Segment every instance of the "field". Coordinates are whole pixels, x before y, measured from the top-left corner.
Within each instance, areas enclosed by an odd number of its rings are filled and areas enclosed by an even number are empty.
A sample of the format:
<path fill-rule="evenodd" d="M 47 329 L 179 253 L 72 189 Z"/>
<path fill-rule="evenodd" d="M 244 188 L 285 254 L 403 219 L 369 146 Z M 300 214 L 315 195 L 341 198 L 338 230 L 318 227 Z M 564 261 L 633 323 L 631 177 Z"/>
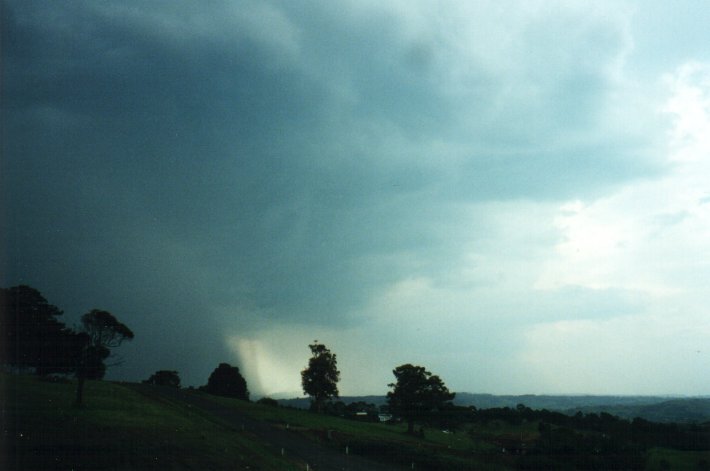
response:
<path fill-rule="evenodd" d="M 496 437 L 517 433 L 517 429 L 505 428 L 498 428 L 495 433 L 489 431 L 485 432 L 485 439 L 478 439 L 467 431 L 451 432 L 430 428 L 424 429 L 424 437 L 407 435 L 405 424 L 385 424 L 359 421 L 315 414 L 298 409 L 270 407 L 224 398 L 215 398 L 215 400 L 239 409 L 251 417 L 274 424 L 276 426 L 298 431 L 330 447 L 347 448 L 351 452 L 409 468 L 414 463 L 416 469 L 458 469 L 503 470 L 515 468 L 515 458 L 500 453 L 500 448 L 492 442 Z"/>
<path fill-rule="evenodd" d="M 8 470 L 60 469 L 87 470 L 128 469 L 219 470 L 235 469 L 288 470 L 305 469 L 305 462 L 281 454 L 269 441 L 230 425 L 220 419 L 176 399 L 169 399 L 159 394 L 145 396 L 127 385 L 105 382 L 87 382 L 84 408 L 73 407 L 75 385 L 69 381 L 52 382 L 27 376 L 0 375 L 2 396 L 3 449 L 0 454 L 5 460 L 1 467 Z M 285 430 L 321 447 L 364 456 L 403 469 L 448 470 L 567 469 L 602 469 L 576 457 L 576 465 L 566 462 L 564 457 L 520 456 L 516 447 L 533 450 L 540 437 L 539 422 L 530 421 L 514 424 L 499 420 L 468 424 L 461 430 L 453 432 L 426 426 L 422 436 L 407 435 L 403 424 L 384 424 L 351 420 L 282 407 L 273 407 L 195 393 L 204 398 L 278 429 Z M 643 469 L 658 470 L 672 469 L 691 470 L 705 469 L 710 457 L 708 452 L 681 451 L 663 448 L 652 448 L 642 455 Z"/>
<path fill-rule="evenodd" d="M 277 452 L 266 445 L 213 421 L 197 412 L 188 410 L 178 404 L 150 400 L 126 387 L 108 382 L 87 382 L 85 392 L 85 406 L 79 409 L 73 406 L 75 385 L 69 382 L 51 383 L 31 377 L 2 375 L 3 405 L 3 446 L 7 448 L 1 455 L 7 460 L 2 469 L 11 470 L 69 469 L 77 470 L 128 469 L 216 470 L 237 469 L 287 470 L 302 469 L 300 464 L 281 458 Z"/>

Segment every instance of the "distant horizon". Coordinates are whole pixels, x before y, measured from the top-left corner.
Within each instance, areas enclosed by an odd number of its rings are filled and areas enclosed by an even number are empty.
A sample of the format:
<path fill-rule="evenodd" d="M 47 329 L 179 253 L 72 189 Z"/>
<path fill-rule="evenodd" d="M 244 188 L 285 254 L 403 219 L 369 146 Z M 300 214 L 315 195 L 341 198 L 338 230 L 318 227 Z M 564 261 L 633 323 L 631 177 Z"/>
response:
<path fill-rule="evenodd" d="M 483 393 L 474 393 L 462 391 L 452 391 L 458 395 L 463 394 L 477 396 L 512 397 L 523 397 L 527 396 L 544 397 L 620 397 L 661 398 L 690 398 L 710 399 L 710 395 L 690 395 L 668 394 L 588 394 L 584 393 L 568 394 L 505 394 Z M 308 399 L 309 397 L 302 394 L 299 396 L 288 396 L 279 393 L 271 395 L 263 395 L 257 394 L 256 397 L 268 397 L 279 400 L 296 399 Z M 347 395 L 338 396 L 338 398 L 382 397 L 386 397 L 386 392 L 383 394 L 369 394 Z"/>

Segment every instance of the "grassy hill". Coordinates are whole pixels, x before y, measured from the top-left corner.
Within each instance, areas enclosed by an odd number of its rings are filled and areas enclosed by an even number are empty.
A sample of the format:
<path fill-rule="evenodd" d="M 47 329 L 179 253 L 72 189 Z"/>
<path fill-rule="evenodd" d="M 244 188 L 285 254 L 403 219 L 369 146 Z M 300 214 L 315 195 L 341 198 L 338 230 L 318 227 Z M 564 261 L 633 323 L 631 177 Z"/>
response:
<path fill-rule="evenodd" d="M 673 422 L 684 423 L 699 423 L 710 422 L 710 398 L 687 398 L 667 400 L 652 404 L 646 404 L 630 405 L 620 404 L 582 407 L 571 409 L 567 413 L 575 413 L 580 410 L 582 413 L 603 412 L 629 419 L 640 417 L 650 421 L 665 423 Z"/>
<path fill-rule="evenodd" d="M 534 409 L 544 409 L 562 411 L 575 408 L 617 406 L 634 406 L 649 405 L 667 401 L 669 397 L 657 396 L 624 396 L 602 395 L 501 395 L 484 394 L 458 393 L 455 401 L 457 405 L 468 406 L 474 406 L 480 409 L 500 407 L 516 407 L 519 403 Z"/>
<path fill-rule="evenodd" d="M 545 409 L 573 414 L 579 411 L 586 413 L 595 413 L 604 412 L 630 419 L 638 417 L 657 422 L 699 423 L 710 422 L 710 398 L 671 398 L 664 396 L 623 396 L 601 395 L 507 395 L 475 394 L 465 393 L 457 393 L 454 404 L 465 407 L 474 406 L 479 409 L 484 409 L 504 407 L 515 408 L 519 403 L 534 409 Z M 346 396 L 338 399 L 347 404 L 354 402 L 364 402 L 379 406 L 387 403 L 386 396 Z M 306 409 L 310 406 L 310 398 L 294 398 L 292 399 L 279 399 L 279 404 L 290 407 Z"/>
<path fill-rule="evenodd" d="M 79 409 L 72 406 L 75 385 L 70 382 L 54 383 L 27 376 L 0 375 L 2 383 L 2 422 L 4 426 L 0 469 L 51 469 L 98 470 L 114 469 L 231 470 L 235 469 L 288 470 L 305 469 L 304 463 L 286 458 L 270 445 L 180 401 L 144 395 L 125 385 L 107 382 L 88 382 L 86 388 L 86 406 Z M 230 399 L 204 395 L 209 400 L 234 409 L 259 421 L 304 437 L 323 446 L 362 455 L 409 469 L 412 463 L 420 470 L 607 469 L 607 464 L 622 462 L 628 455 L 634 467 L 613 469 L 699 469 L 710 462 L 710 452 L 657 447 L 631 448 L 591 429 L 572 430 L 564 426 L 544 424 L 538 419 L 513 422 L 497 419 L 467 423 L 454 433 L 427 426 L 422 436 L 407 435 L 403 424 L 388 424 L 351 420 L 282 407 L 274 407 Z M 588 453 L 590 443 L 601 448 Z M 603 447 L 612 447 L 615 451 L 604 451 Z"/>
<path fill-rule="evenodd" d="M 115 469 L 228 470 L 240 469 L 261 470 L 303 470 L 305 464 L 286 459 L 268 444 L 221 424 L 219 420 L 179 403 L 147 397 L 124 385 L 102 381 L 88 381 L 85 388 L 85 407 L 73 407 L 75 385 L 72 381 L 52 382 L 34 377 L 0 374 L 3 433 L 0 469 L 46 469 L 101 470 Z M 500 470 L 514 469 L 514 460 L 499 453 L 497 446 L 484 440 L 474 440 L 467 433 L 448 434 L 438 430 L 427 430 L 425 439 L 406 435 L 404 426 L 352 421 L 298 410 L 265 406 L 226 398 L 210 397 L 214 401 L 229 405 L 255 418 L 303 435 L 326 446 L 382 460 L 394 465 L 418 463 L 418 469 L 467 469 Z"/>
<path fill-rule="evenodd" d="M 179 470 L 232 470 L 236 469 L 287 470 L 302 469 L 300 465 L 283 458 L 275 451 L 243 434 L 228 428 L 195 411 L 170 402 L 151 400 L 124 386 L 108 382 L 87 382 L 85 392 L 85 407 L 75 408 L 73 404 L 75 385 L 69 382 L 52 383 L 32 377 L 1 374 L 3 435 L 0 468 L 8 470 L 72 469 L 79 470 L 132 469 Z"/>
<path fill-rule="evenodd" d="M 516 458 L 501 453 L 496 437 L 501 434 L 518 434 L 519 428 L 497 428 L 494 434 L 489 433 L 476 437 L 466 431 L 454 433 L 427 426 L 422 437 L 406 434 L 406 424 L 385 424 L 363 420 L 350 420 L 338 417 L 312 413 L 293 408 L 264 406 L 226 398 L 215 397 L 214 400 L 238 409 L 251 417 L 301 434 L 319 442 L 324 446 L 335 448 L 364 456 L 408 469 L 415 463 L 415 469 L 444 470 L 508 470 L 515 469 Z M 528 428 L 535 428 L 528 423 Z"/>

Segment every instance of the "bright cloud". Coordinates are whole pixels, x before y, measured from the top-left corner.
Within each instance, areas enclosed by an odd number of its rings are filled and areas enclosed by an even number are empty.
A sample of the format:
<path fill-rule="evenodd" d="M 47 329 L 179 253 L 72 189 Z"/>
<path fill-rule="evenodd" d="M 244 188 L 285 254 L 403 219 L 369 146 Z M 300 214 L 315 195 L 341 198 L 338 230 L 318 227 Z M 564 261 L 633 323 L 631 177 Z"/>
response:
<path fill-rule="evenodd" d="M 710 208 L 707 203 L 707 190 L 710 186 L 710 150 L 707 137 L 710 133 L 710 69 L 698 64 L 687 64 L 666 78 L 672 94 L 666 110 L 674 116 L 674 127 L 669 133 L 669 159 L 673 164 L 672 171 L 665 177 L 628 186 L 612 195 L 586 205 L 579 202 L 564 206 L 556 222 L 564 238 L 556 248 L 556 256 L 546 264 L 538 284 L 539 289 L 554 290 L 567 285 L 585 286 L 594 289 L 613 287 L 632 291 L 651 301 L 643 315 L 624 316 L 609 320 L 574 320 L 541 324 L 527 331 L 528 342 L 523 358 L 553 389 L 556 375 L 564 375 L 573 391 L 594 390 L 589 378 L 599 382 L 600 392 L 637 390 L 702 393 L 706 385 L 700 380 L 706 367 L 708 334 L 710 326 L 706 302 L 710 292 L 705 282 L 710 276 Z M 658 373 L 667 371 L 676 387 L 662 386 L 669 377 Z"/>

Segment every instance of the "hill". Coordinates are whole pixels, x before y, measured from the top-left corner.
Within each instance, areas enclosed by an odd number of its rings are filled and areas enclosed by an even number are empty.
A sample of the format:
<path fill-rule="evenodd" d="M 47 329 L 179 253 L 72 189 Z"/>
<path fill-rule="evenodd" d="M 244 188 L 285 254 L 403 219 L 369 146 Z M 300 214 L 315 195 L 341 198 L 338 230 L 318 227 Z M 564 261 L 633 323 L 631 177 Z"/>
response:
<path fill-rule="evenodd" d="M 475 394 L 465 393 L 458 393 L 454 402 L 458 405 L 465 406 L 474 406 L 481 409 L 500 407 L 506 407 L 515 408 L 519 403 L 534 409 L 545 409 L 559 411 L 587 407 L 626 406 L 639 406 L 655 404 L 667 401 L 669 397 L 659 396 L 625 396 L 603 395 L 510 395 Z"/>
<path fill-rule="evenodd" d="M 101 381 L 87 381 L 85 388 L 85 407 L 77 408 L 72 405 L 76 385 L 71 381 L 51 382 L 28 376 L 0 374 L 0 402 L 4 435 L 0 441 L 0 469 L 34 470 L 49 469 L 100 470 L 119 469 L 172 470 L 183 471 L 199 469 L 225 470 L 242 469 L 282 470 L 299 469 L 290 459 L 283 458 L 266 444 L 226 426 L 213 418 L 179 403 L 164 400 L 156 401 L 120 384 Z"/>
<path fill-rule="evenodd" d="M 139 385 L 92 381 L 86 382 L 86 406 L 78 409 L 72 406 L 75 385 L 72 381 L 51 382 L 34 377 L 0 374 L 2 416 L 5 433 L 0 449 L 0 469 L 63 469 L 86 470 L 133 469 L 178 470 L 210 469 L 215 471 L 239 469 L 262 470 L 308 470 L 303 458 L 291 458 L 248 428 L 228 426 L 226 414 L 212 414 L 207 409 L 160 392 L 143 394 Z M 513 459 L 499 452 L 493 443 L 472 438 L 467 434 L 450 434 L 436 430 L 427 431 L 426 437 L 405 434 L 405 425 L 355 421 L 290 409 L 267 406 L 191 391 L 185 393 L 250 417 L 264 427 L 306 439 L 322 449 L 337 450 L 342 457 L 351 454 L 384 462 L 385 469 L 411 469 L 414 462 L 418 469 L 442 470 L 455 469 L 484 469 L 505 471 L 515 468 Z M 359 470 L 364 468 L 352 466 L 352 459 L 347 469 Z M 342 469 L 338 467 L 320 467 L 314 469 Z M 470 450 L 477 450 L 483 454 L 472 455 Z"/>
<path fill-rule="evenodd" d="M 463 470 L 564 469 L 706 469 L 710 460 L 710 425 L 699 426 L 625 421 L 607 414 L 568 416 L 559 412 L 537 411 L 524 407 L 481 409 L 456 408 L 419 421 L 417 434 L 406 433 L 406 423 L 379 423 L 376 417 L 365 417 L 355 420 L 213 396 L 201 392 L 124 383 L 88 382 L 85 408 L 71 407 L 75 385 L 72 381 L 51 382 L 33 377 L 0 374 L 4 437 L 0 445 L 0 469 L 64 469 L 87 470 L 128 469 L 303 470 L 310 461 L 316 469 L 350 469 L 357 471 L 379 469 Z M 328 464 L 309 460 L 328 455 Z"/>
<path fill-rule="evenodd" d="M 579 411 L 586 413 L 596 413 L 603 412 L 629 419 L 639 417 L 656 422 L 700 423 L 710 421 L 710 398 L 670 398 L 666 396 L 625 396 L 603 395 L 507 395 L 475 394 L 463 392 L 457 394 L 453 404 L 464 407 L 473 406 L 479 409 L 501 408 L 505 407 L 514 408 L 522 404 L 532 409 L 558 411 L 572 415 Z M 369 395 L 371 396 L 344 396 L 338 399 L 346 404 L 356 402 L 363 402 L 380 406 L 387 403 L 386 396 Z M 280 405 L 302 409 L 307 409 L 310 405 L 309 398 L 278 399 Z"/>
<path fill-rule="evenodd" d="M 585 413 L 604 412 L 624 418 L 630 419 L 640 417 L 653 422 L 669 423 L 673 422 L 680 423 L 701 423 L 710 422 L 710 398 L 686 398 L 682 399 L 673 399 L 651 404 L 641 404 L 635 405 L 623 404 L 596 406 L 588 406 L 571 409 L 565 412 L 572 414 L 579 412 Z"/>

